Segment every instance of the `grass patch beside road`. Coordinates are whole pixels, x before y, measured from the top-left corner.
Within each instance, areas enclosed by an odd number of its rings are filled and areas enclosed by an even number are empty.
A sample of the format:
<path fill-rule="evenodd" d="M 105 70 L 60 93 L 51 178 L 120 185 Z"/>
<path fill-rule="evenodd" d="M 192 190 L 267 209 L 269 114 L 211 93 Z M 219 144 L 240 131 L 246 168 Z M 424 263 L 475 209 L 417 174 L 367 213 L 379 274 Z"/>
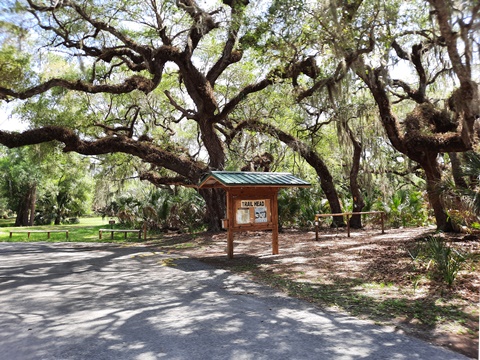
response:
<path fill-rule="evenodd" d="M 64 241 L 75 242 L 124 242 L 125 238 L 123 233 L 115 233 L 113 241 L 110 237 L 110 233 L 105 233 L 101 241 L 99 238 L 99 229 L 106 228 L 110 228 L 109 219 L 100 217 L 91 217 L 87 218 L 81 218 L 79 223 L 75 224 L 49 225 L 26 227 L 14 227 L 14 220 L 10 219 L 2 219 L 0 222 L 0 241 L 7 242 L 36 242 L 40 241 L 51 242 L 60 242 Z M 64 232 L 55 232 L 50 234 L 49 240 L 46 233 L 40 233 L 32 232 L 29 239 L 27 233 L 13 233 L 10 239 L 10 230 L 11 231 L 19 230 L 23 231 L 34 230 L 40 230 L 44 231 L 51 230 L 69 230 L 69 235 L 67 240 Z M 128 233 L 126 241 L 130 242 L 134 241 L 139 243 L 138 235 L 134 233 Z M 114 228 L 120 228 L 116 224 Z"/>

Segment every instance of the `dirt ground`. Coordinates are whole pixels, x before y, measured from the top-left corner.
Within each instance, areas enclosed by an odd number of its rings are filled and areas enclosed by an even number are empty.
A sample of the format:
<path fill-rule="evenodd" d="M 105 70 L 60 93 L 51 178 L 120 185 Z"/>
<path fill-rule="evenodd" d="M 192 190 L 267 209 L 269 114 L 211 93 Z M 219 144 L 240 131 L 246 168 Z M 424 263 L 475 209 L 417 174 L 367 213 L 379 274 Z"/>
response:
<path fill-rule="evenodd" d="M 324 309 L 344 312 L 385 325 L 393 325 L 398 330 L 464 354 L 472 358 L 478 358 L 479 335 L 480 251 L 480 236 L 461 234 L 446 236 L 449 245 L 465 253 L 476 254 L 474 259 L 467 261 L 451 287 L 431 275 L 431 264 L 413 261 L 407 250 L 412 248 L 419 239 L 433 233 L 433 228 L 387 229 L 384 235 L 377 229 L 352 230 L 350 238 L 344 229 L 333 230 L 328 228 L 320 231 L 319 241 L 315 241 L 315 232 L 287 230 L 279 235 L 280 254 L 271 255 L 271 233 L 263 232 L 235 233 L 234 242 L 234 259 L 228 260 L 226 254 L 226 233 L 207 233 L 192 235 L 166 234 L 154 244 L 164 249 L 198 259 L 216 266 L 243 273 L 255 280 L 316 304 Z"/>

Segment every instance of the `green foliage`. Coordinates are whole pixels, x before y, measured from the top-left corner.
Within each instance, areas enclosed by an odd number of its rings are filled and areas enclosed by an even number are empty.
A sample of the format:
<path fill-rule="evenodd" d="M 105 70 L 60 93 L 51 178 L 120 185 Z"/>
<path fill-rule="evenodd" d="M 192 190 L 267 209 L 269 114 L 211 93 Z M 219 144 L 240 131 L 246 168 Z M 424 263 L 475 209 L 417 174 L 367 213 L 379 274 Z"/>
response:
<path fill-rule="evenodd" d="M 426 269 L 431 271 L 433 276 L 438 278 L 445 282 L 448 286 L 452 286 L 455 279 L 458 273 L 462 268 L 467 259 L 465 255 L 458 250 L 451 247 L 446 244 L 444 239 L 438 236 L 429 236 L 424 242 L 420 242 L 410 249 L 407 250 L 411 258 L 415 261 L 422 261 L 422 263 L 426 264 Z"/>
<path fill-rule="evenodd" d="M 9 209 L 8 202 L 8 198 L 3 196 L 0 196 L 0 219 L 6 219 L 13 216 L 13 212 Z"/>
<path fill-rule="evenodd" d="M 20 52 L 12 46 L 5 45 L 0 48 L 0 87 L 11 87 L 19 89 L 25 88 L 29 82 L 28 80 L 31 75 L 30 73 L 29 75 L 30 59 L 29 55 Z"/>
<path fill-rule="evenodd" d="M 371 205 L 372 210 L 383 211 L 387 214 L 387 221 L 392 227 L 425 226 L 428 222 L 428 215 L 427 202 L 422 192 L 411 190 L 398 190 L 393 195 L 390 201 L 386 201 L 380 199 Z"/>
<path fill-rule="evenodd" d="M 203 226 L 204 206 L 203 200 L 196 192 L 191 189 L 166 189 L 156 188 L 142 184 L 137 184 L 144 187 L 149 190 L 144 193 L 133 191 L 130 193 L 124 193 L 115 200 L 111 201 L 108 206 L 101 210 L 104 216 L 113 216 L 117 217 L 122 225 L 128 227 L 141 228 L 145 222 L 148 229 L 155 230 L 163 230 L 172 229 L 179 230 L 188 229 L 188 231 L 192 231 Z"/>
<path fill-rule="evenodd" d="M 44 167 L 49 176 L 42 185 L 42 196 L 38 199 L 36 218 L 36 223 L 41 224 L 49 224 L 53 222 L 57 224 L 68 222 L 70 218 L 82 216 L 88 214 L 91 210 L 92 198 L 92 179 L 89 172 L 90 166 L 90 160 L 73 153 L 63 154 L 55 149 L 48 162 Z"/>
<path fill-rule="evenodd" d="M 281 227 L 285 227 L 296 226 L 306 228 L 312 228 L 316 213 L 331 213 L 327 199 L 319 187 L 314 185 L 312 188 L 292 189 L 287 189 L 280 192 L 278 197 L 279 213 L 279 222 Z M 411 190 L 400 190 L 395 193 L 391 199 L 383 199 L 377 194 L 378 198 L 373 201 L 370 197 L 366 197 L 364 211 L 384 211 L 386 214 L 386 225 L 397 227 L 424 226 L 429 223 L 428 208 L 422 192 Z M 347 191 L 342 198 L 344 211 L 351 211 L 351 202 Z"/>
<path fill-rule="evenodd" d="M 480 154 L 474 151 L 470 151 L 457 156 L 462 156 L 463 161 L 460 176 L 469 180 L 466 187 L 455 184 L 453 180 L 448 179 L 438 186 L 442 192 L 443 198 L 448 207 L 448 214 L 454 222 L 460 225 L 470 226 L 478 221 L 478 216 L 480 216 L 480 188 L 478 180 L 480 179 Z"/>
<path fill-rule="evenodd" d="M 0 192 L 7 201 L 0 201 L 0 212 L 3 204 L 4 213 L 16 211 L 24 200 L 25 195 L 32 187 L 36 187 L 36 199 L 37 197 L 35 220 L 37 224 L 49 224 L 54 221 L 60 223 L 69 217 L 85 215 L 90 211 L 92 185 L 88 173 L 90 161 L 86 158 L 82 158 L 76 154 L 64 154 L 46 144 L 42 146 L 25 147 L 9 150 L 6 155 L 0 158 L 0 167 L 2 171 L 0 177 Z"/>
<path fill-rule="evenodd" d="M 9 150 L 5 153 L 7 154 L 0 158 L 0 190 L 4 197 L 7 198 L 8 209 L 12 211 L 17 210 L 25 195 L 32 187 L 40 183 L 44 176 L 44 173 L 39 163 L 42 156 L 42 151 L 40 146 L 32 146 Z"/>
<path fill-rule="evenodd" d="M 330 212 L 327 201 L 318 186 L 313 188 L 304 188 L 294 189 L 296 188 L 285 189 L 279 192 L 278 199 L 279 224 L 281 228 L 293 226 L 304 228 L 311 228 L 314 226 L 315 214 L 321 213 Z"/>

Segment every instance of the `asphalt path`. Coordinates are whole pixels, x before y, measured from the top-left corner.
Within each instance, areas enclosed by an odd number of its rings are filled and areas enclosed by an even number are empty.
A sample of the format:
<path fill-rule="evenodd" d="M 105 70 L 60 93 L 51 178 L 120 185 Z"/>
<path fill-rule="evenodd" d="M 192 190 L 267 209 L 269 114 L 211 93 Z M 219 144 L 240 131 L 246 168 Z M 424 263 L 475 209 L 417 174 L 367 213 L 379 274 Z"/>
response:
<path fill-rule="evenodd" d="M 0 243 L 0 359 L 17 360 L 46 359 L 130 359 L 140 360 L 163 359 L 173 360 L 256 359 L 390 359 L 468 359 L 461 355 L 377 325 L 340 314 L 325 312 L 307 303 L 288 297 L 222 269 L 217 269 L 195 260 L 157 251 L 144 246 L 126 247 L 104 244 L 42 243 Z"/>

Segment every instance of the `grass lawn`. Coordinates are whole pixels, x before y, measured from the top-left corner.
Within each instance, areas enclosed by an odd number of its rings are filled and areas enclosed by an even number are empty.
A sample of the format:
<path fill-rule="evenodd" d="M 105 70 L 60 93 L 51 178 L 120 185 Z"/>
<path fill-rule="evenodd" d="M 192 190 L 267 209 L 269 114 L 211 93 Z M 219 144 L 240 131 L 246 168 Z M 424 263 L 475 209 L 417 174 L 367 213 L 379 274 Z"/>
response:
<path fill-rule="evenodd" d="M 115 233 L 112 241 L 109 234 L 104 234 L 101 241 L 99 238 L 99 229 L 104 228 L 110 228 L 109 222 L 109 218 L 92 217 L 90 218 L 81 218 L 79 224 L 57 225 L 49 225 L 26 227 L 14 227 L 14 219 L 0 219 L 0 242 L 34 242 L 38 241 L 59 242 L 63 241 L 78 242 L 120 242 L 125 241 L 125 234 L 121 233 Z M 64 232 L 50 233 L 50 239 L 47 238 L 47 233 L 38 233 L 32 232 L 29 239 L 26 233 L 13 233 L 10 239 L 10 230 L 20 230 L 24 231 L 31 230 L 69 230 L 69 237 L 67 240 Z M 139 241 L 137 233 L 127 233 L 127 242 Z M 120 228 L 116 224 L 113 228 Z"/>

